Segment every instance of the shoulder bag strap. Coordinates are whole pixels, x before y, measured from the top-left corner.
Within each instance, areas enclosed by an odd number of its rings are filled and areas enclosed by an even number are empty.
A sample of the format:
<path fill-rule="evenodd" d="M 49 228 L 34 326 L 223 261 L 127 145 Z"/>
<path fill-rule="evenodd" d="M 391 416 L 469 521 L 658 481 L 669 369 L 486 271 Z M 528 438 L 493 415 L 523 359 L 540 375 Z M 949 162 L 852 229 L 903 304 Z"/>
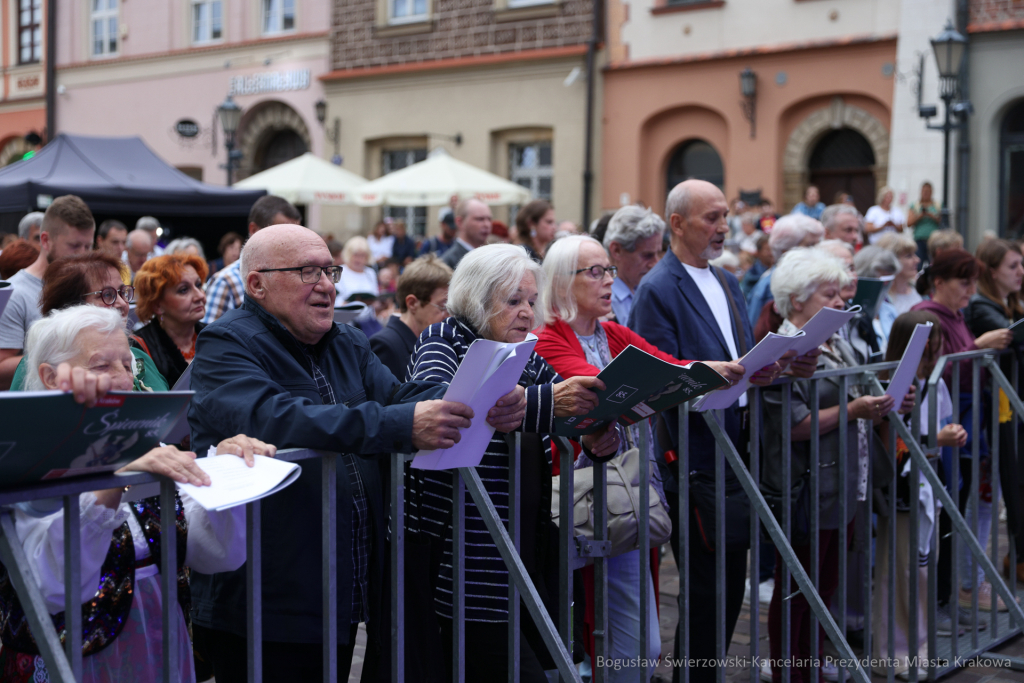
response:
<path fill-rule="evenodd" d="M 726 280 L 722 269 L 716 267 L 712 267 L 716 274 L 727 298 L 729 302 L 733 318 L 735 339 L 740 358 L 744 356 L 748 353 L 746 338 L 743 329 L 738 307 Z"/>

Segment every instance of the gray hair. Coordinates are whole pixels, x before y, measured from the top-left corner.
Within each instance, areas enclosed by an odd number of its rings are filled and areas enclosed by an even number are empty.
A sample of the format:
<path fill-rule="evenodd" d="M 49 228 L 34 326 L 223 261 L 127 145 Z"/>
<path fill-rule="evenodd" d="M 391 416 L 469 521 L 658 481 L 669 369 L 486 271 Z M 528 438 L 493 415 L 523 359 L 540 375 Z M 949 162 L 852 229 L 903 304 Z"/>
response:
<path fill-rule="evenodd" d="M 546 281 L 541 295 L 540 310 L 544 324 L 550 324 L 559 319 L 569 323 L 577 318 L 578 311 L 576 301 L 572 294 L 572 289 L 579 260 L 579 253 L 584 243 L 592 243 L 601 248 L 601 243 L 589 235 L 573 235 L 554 242 L 550 245 L 543 261 L 543 268 Z"/>
<path fill-rule="evenodd" d="M 675 186 L 669 193 L 666 201 L 665 214 L 666 220 L 674 213 L 684 217 L 688 215 L 692 198 L 689 188 L 682 183 Z"/>
<path fill-rule="evenodd" d="M 650 209 L 634 205 L 628 205 L 617 210 L 610 220 L 603 241 L 603 246 L 609 250 L 612 243 L 618 243 L 626 252 L 635 252 L 637 241 L 663 234 L 666 226 L 664 220 Z"/>
<path fill-rule="evenodd" d="M 467 322 L 479 333 L 486 336 L 491 320 L 499 314 L 501 305 L 514 293 L 527 273 L 533 273 L 539 291 L 543 290 L 544 276 L 541 266 L 531 259 L 523 246 L 507 244 L 493 244 L 472 249 L 459 263 L 449 285 L 447 308 L 450 314 Z"/>
<path fill-rule="evenodd" d="M 133 239 L 145 238 L 149 244 L 147 251 L 152 250 L 153 244 L 153 239 L 147 231 L 137 228 L 128 233 L 126 240 L 126 246 L 130 249 L 133 245 Z"/>
<path fill-rule="evenodd" d="M 781 316 L 788 319 L 793 311 L 791 297 L 800 303 L 806 302 L 821 284 L 834 282 L 841 288 L 848 285 L 851 279 L 846 266 L 840 259 L 817 248 L 797 248 L 787 251 L 776 264 L 770 280 L 770 285 L 776 308 Z"/>
<path fill-rule="evenodd" d="M 155 217 L 149 216 L 143 216 L 138 219 L 135 228 L 138 229 L 150 231 L 155 231 L 161 227 L 159 221 Z"/>
<path fill-rule="evenodd" d="M 775 223 L 769 236 L 769 245 L 776 262 L 788 251 L 800 245 L 810 235 L 816 235 L 820 240 L 824 235 L 824 228 L 820 222 L 802 214 L 788 214 L 778 219 Z"/>
<path fill-rule="evenodd" d="M 79 305 L 55 311 L 31 325 L 27 334 L 25 366 L 26 370 L 25 391 L 38 391 L 46 389 L 39 375 L 39 367 L 43 364 L 56 366 L 73 358 L 79 353 L 78 338 L 86 329 L 94 329 L 101 333 L 108 334 L 118 333 L 127 334 L 124 322 L 116 309 L 87 305 Z"/>
<path fill-rule="evenodd" d="M 848 214 L 856 216 L 859 222 L 861 218 L 860 212 L 853 206 L 846 204 L 834 204 L 827 207 L 822 213 L 820 220 L 826 230 L 831 232 L 834 228 L 838 219 L 841 215 Z"/>
<path fill-rule="evenodd" d="M 191 245 L 197 248 L 199 257 L 205 261 L 206 259 L 204 250 L 200 242 L 194 238 L 188 237 L 182 237 L 171 241 L 165 249 L 165 253 L 170 254 L 174 254 L 183 251 Z"/>
<path fill-rule="evenodd" d="M 31 212 L 22 217 L 18 225 L 18 234 L 21 239 L 28 240 L 32 227 L 37 226 L 41 228 L 45 213 L 36 211 Z"/>
<path fill-rule="evenodd" d="M 854 258 L 854 266 L 859 277 L 869 277 L 876 278 L 896 274 L 902 269 L 897 256 L 892 251 L 872 244 L 863 248 Z"/>
<path fill-rule="evenodd" d="M 850 257 L 854 256 L 855 250 L 853 246 L 843 240 L 835 239 L 831 239 L 820 242 L 815 248 L 826 251 L 834 255 L 838 256 L 837 251 L 841 250 Z"/>

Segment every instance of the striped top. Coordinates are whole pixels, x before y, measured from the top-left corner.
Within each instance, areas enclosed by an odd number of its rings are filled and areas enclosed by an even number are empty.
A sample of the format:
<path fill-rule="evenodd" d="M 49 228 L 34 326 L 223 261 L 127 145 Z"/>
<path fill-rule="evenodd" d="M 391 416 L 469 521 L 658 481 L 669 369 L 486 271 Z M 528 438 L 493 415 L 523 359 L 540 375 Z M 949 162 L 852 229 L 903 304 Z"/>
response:
<path fill-rule="evenodd" d="M 465 529 L 465 617 L 467 621 L 506 623 L 508 610 L 508 572 L 476 506 L 467 491 L 464 511 Z M 406 467 L 407 492 L 406 523 L 408 529 L 420 531 L 443 543 L 443 554 L 435 595 L 435 612 L 445 618 L 452 619 L 452 473 L 448 471 L 429 471 Z M 421 335 L 413 351 L 409 380 L 449 383 L 474 340 L 481 338 L 469 325 L 450 316 L 446 321 L 429 326 Z M 554 427 L 553 383 L 562 380 L 541 357 L 533 353 L 518 383 L 526 387 L 527 410 L 521 431 L 545 434 L 552 432 Z M 504 435 L 496 432 L 476 469 L 503 523 L 508 523 L 509 444 Z M 552 447 L 548 436 L 542 436 L 544 451 L 550 465 Z"/>

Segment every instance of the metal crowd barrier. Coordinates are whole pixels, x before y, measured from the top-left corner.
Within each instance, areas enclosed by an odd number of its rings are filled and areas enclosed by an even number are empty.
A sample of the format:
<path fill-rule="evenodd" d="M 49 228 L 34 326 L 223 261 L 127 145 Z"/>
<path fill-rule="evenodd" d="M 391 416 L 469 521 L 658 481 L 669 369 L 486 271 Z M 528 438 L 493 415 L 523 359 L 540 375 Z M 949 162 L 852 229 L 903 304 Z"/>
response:
<path fill-rule="evenodd" d="M 477 507 L 509 573 L 509 683 L 519 681 L 520 599 L 533 619 L 563 681 L 582 681 L 571 656 L 573 620 L 581 617 L 584 606 L 573 604 L 573 569 L 592 558 L 595 578 L 594 683 L 606 682 L 610 670 L 595 663 L 611 654 L 608 623 L 607 473 L 604 464 L 594 465 L 596 539 L 575 538 L 571 522 L 559 526 L 559 624 L 553 623 L 519 556 L 520 440 L 517 434 L 509 460 L 509 523 L 506 529 L 474 468 L 453 470 L 453 681 L 465 682 L 465 544 L 464 505 L 466 492 Z M 945 367 L 952 362 L 951 397 L 958 406 L 961 362 L 972 363 L 973 396 L 980 397 L 982 368 L 990 374 L 993 397 L 1003 388 L 1013 409 L 1013 424 L 1024 419 L 1024 404 L 1016 392 L 1017 360 L 1013 360 L 1013 382 L 1004 377 L 994 353 L 982 351 L 942 356 L 928 381 L 929 448 L 918 442 L 920 400 L 909 430 L 896 413 L 889 414 L 891 454 L 898 434 L 910 450 L 913 483 L 919 474 L 929 481 L 953 526 L 951 618 L 956 635 L 958 568 L 961 541 L 1009 608 L 1008 614 L 992 611 L 984 639 L 977 630 L 949 638 L 947 647 L 936 633 L 938 523 L 933 534 L 928 570 L 928 679 L 934 680 L 1024 630 L 1024 613 L 997 571 L 998 550 L 999 452 L 998 410 L 993 410 L 991 437 L 993 516 L 990 557 L 927 460 L 936 451 L 937 387 Z M 819 623 L 856 680 L 867 683 L 870 675 L 847 641 L 847 525 L 839 524 L 839 581 L 836 595 L 839 624 L 819 596 L 817 562 L 806 572 L 790 543 L 793 518 L 791 496 L 783 496 L 782 519 L 774 517 L 760 489 L 763 389 L 750 391 L 751 440 L 748 466 L 724 431 L 720 410 L 702 415 L 716 439 L 716 603 L 716 656 L 724 662 L 730 645 L 725 638 L 725 468 L 730 466 L 751 502 L 749 663 L 752 683 L 758 682 L 759 643 L 758 573 L 762 524 L 783 560 L 781 585 L 788 586 L 791 576 L 811 608 L 811 658 L 820 659 Z M 8 505 L 57 496 L 64 501 L 65 584 L 80 585 L 78 518 L 78 496 L 81 492 L 130 485 L 157 484 L 162 499 L 162 528 L 173 528 L 173 482 L 142 473 L 123 476 L 110 475 L 42 483 L 0 493 L 0 556 L 20 596 L 52 681 L 63 683 L 81 679 L 81 623 L 76 591 L 67 591 L 68 640 L 62 648 L 39 592 L 29 576 Z M 337 454 L 297 449 L 278 452 L 279 460 L 321 459 L 322 472 L 324 681 L 337 681 Z M 405 681 L 405 636 L 404 619 L 405 528 L 405 470 L 409 456 L 394 455 L 391 462 L 390 516 L 391 604 L 391 681 Z M 688 636 L 692 628 L 686 603 L 689 592 L 689 490 L 688 449 L 691 412 L 686 404 L 679 409 L 680 455 L 678 509 L 685 523 L 678 524 L 681 652 L 671 653 L 674 659 L 689 660 Z M 248 681 L 262 682 L 262 659 L 260 507 L 260 502 L 247 504 Z M 176 545 L 171 543 L 162 552 L 164 680 L 177 680 L 176 577 Z M 649 644 L 647 586 L 650 571 L 649 536 L 649 488 L 641 485 L 639 557 L 639 658 L 645 659 Z M 820 381 L 836 381 L 843 397 L 853 381 L 879 396 L 883 391 L 876 374 L 894 369 L 896 362 L 817 372 L 809 382 L 810 404 L 816 405 Z M 573 455 L 568 440 L 555 438 L 560 460 L 560 519 L 572 521 Z M 872 657 L 872 552 L 870 542 L 863 563 L 864 657 Z M 812 502 L 819 498 L 820 440 L 817 410 L 811 412 L 809 488 Z M 847 402 L 839 401 L 839 492 L 846 492 L 847 439 Z M 782 420 L 783 489 L 791 488 L 792 435 L 789 420 Z M 895 588 L 896 513 L 890 515 L 887 585 L 891 597 Z M 978 522 L 979 438 L 973 438 L 971 502 L 975 528 Z M 782 658 L 790 657 L 791 597 L 782 599 Z M 810 505 L 810 558 L 818 557 L 819 505 Z M 794 378 L 778 380 L 783 416 L 791 411 Z M 918 617 L 910 611 L 911 658 L 917 655 Z M 910 506 L 910 542 L 916 553 L 918 506 Z M 888 605 L 888 655 L 893 655 L 894 602 Z M 982 403 L 975 400 L 971 414 L 973 434 L 980 433 Z M 856 517 L 868 539 L 872 538 L 872 515 Z M 916 572 L 910 571 L 912 605 L 920 593 Z M 650 477 L 648 458 L 640 457 L 640 480 Z M 847 518 L 847 496 L 840 495 L 840 518 Z M 954 480 L 959 473 L 959 449 L 953 449 Z M 1015 572 L 1017 557 L 1010 537 L 1010 569 Z M 641 453 L 649 447 L 647 429 L 641 429 Z M 894 510 L 897 472 L 889 485 Z M 971 619 L 979 624 L 976 590 Z M 645 665 L 637 670 L 640 682 L 648 678 Z M 725 681 L 726 666 L 718 667 L 718 681 Z M 910 666 L 909 680 L 917 680 L 917 667 Z M 690 670 L 682 668 L 681 679 L 688 682 Z M 787 668 L 781 678 L 788 683 L 791 674 Z M 673 649 L 665 642 L 662 655 Z"/>

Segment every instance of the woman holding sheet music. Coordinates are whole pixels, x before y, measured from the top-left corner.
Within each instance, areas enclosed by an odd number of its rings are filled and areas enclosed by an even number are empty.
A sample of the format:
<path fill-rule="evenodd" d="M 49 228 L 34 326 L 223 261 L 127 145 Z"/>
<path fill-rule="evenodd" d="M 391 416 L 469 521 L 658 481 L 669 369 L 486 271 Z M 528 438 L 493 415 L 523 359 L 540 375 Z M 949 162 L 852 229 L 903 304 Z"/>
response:
<path fill-rule="evenodd" d="M 538 333 L 537 352 L 563 377 L 596 375 L 627 347 L 632 345 L 669 363 L 684 365 L 691 361 L 677 359 L 660 351 L 631 330 L 617 323 L 602 321 L 612 311 L 611 296 L 615 271 L 603 246 L 589 235 L 575 235 L 553 242 L 544 261 L 546 280 L 542 302 L 544 326 Z M 656 659 L 661 651 L 653 577 L 646 577 L 647 590 L 640 590 L 638 549 L 609 559 L 610 651 L 610 657 L 617 660 Z M 651 460 L 652 482 L 667 511 L 668 507 L 661 480 L 650 421 L 622 428 L 622 450 L 640 445 L 640 429 L 647 430 L 649 449 L 640 455 Z M 647 599 L 650 637 L 648 652 L 640 652 L 639 621 L 641 599 Z M 743 367 L 736 362 L 705 362 L 731 382 L 743 377 Z M 607 672 L 610 681 L 636 680 L 638 668 L 624 666 Z M 584 622 L 593 627 L 593 597 L 588 595 Z M 584 453 L 576 459 L 576 469 L 593 466 L 591 460 Z"/>
<path fill-rule="evenodd" d="M 886 415 L 897 406 L 891 396 L 871 396 L 864 387 L 851 381 L 844 396 L 836 379 L 819 380 L 817 407 L 810 404 L 810 385 L 806 382 L 793 383 L 789 415 L 783 414 L 781 387 L 763 390 L 764 427 L 761 489 L 777 519 L 782 519 L 783 502 L 787 496 L 792 502 L 791 546 L 806 569 L 815 561 L 819 569 L 818 593 L 828 606 L 838 583 L 839 528 L 852 523 L 860 501 L 870 500 L 871 492 L 867 488 L 872 440 L 876 438 L 873 427 L 881 426 Z M 850 277 L 845 263 L 819 249 L 797 248 L 786 253 L 777 264 L 770 283 L 777 310 L 785 319 L 778 334 L 794 335 L 824 307 L 846 308 L 840 293 Z M 809 605 L 801 593 L 791 599 L 790 655 L 795 661 L 810 662 L 809 642 L 811 615 Z M 797 592 L 795 581 L 784 587 L 781 577 L 781 558 L 776 554 L 775 585 L 768 616 L 771 657 L 778 661 L 782 652 L 781 603 Z M 819 557 L 811 557 L 809 484 L 810 439 L 819 438 Z M 853 348 L 837 333 L 819 347 L 818 370 L 858 366 Z M 791 421 L 791 491 L 783 491 L 783 421 Z M 848 421 L 845 464 L 840 462 L 840 405 L 845 401 Z M 809 681 L 810 670 L 794 667 L 791 672 L 793 682 Z M 914 391 L 910 391 L 900 407 L 901 412 L 912 410 Z M 847 490 L 839 491 L 839 467 L 846 467 Z M 818 435 L 811 433 L 811 414 L 816 408 L 819 414 Z M 841 518 L 841 497 L 847 498 L 846 518 Z M 772 670 L 773 682 L 780 683 L 782 670 Z M 876 481 L 886 480 L 883 473 L 875 473 Z M 883 452 L 879 442 L 875 452 Z"/>
<path fill-rule="evenodd" d="M 162 616 L 159 564 L 161 536 L 159 498 L 133 500 L 126 489 L 111 489 L 81 494 L 81 584 L 77 589 L 82 605 L 83 639 L 83 681 L 152 681 L 161 678 Z M 133 390 L 132 358 L 121 316 L 114 310 L 83 305 L 55 312 L 37 322 L 29 329 L 27 362 L 33 370 L 25 382 L 28 390 L 56 389 L 73 392 L 77 402 L 92 406 L 106 392 Z M 187 566 L 208 573 L 235 570 L 245 561 L 245 526 L 244 506 L 221 512 L 205 511 L 184 492 L 176 497 L 178 561 L 178 630 L 180 681 L 194 683 L 193 659 L 185 614 L 189 611 Z M 63 513 L 20 509 L 15 512 L 16 532 L 30 562 L 30 571 L 59 632 L 64 630 Z M 0 566 L 0 641 L 0 680 L 17 683 L 46 680 L 46 673 L 19 600 Z M 209 485 L 210 479 L 195 463 L 195 454 L 167 446 L 156 448 L 119 470 L 154 473 L 197 486 Z M 220 442 L 216 452 L 243 456 L 251 467 L 253 453 L 272 456 L 277 452 L 274 446 L 240 435 Z"/>
<path fill-rule="evenodd" d="M 423 330 L 414 350 L 409 380 L 450 383 L 474 341 L 481 339 L 510 343 L 523 342 L 534 327 L 534 308 L 543 279 L 541 268 L 520 245 L 488 245 L 469 252 L 459 264 L 450 283 L 447 307 L 450 317 Z M 557 530 L 550 518 L 552 445 L 548 435 L 554 431 L 554 418 L 585 414 L 598 405 L 591 387 L 605 388 L 595 377 L 561 378 L 539 355 L 532 353 L 518 382 L 526 387 L 527 411 L 521 428 L 521 547 L 523 561 L 542 598 L 557 595 L 557 564 Z M 468 497 L 465 506 L 465 588 L 466 650 L 466 681 L 499 680 L 507 675 L 508 572 L 476 506 Z M 451 679 L 452 602 L 452 477 L 450 472 L 408 469 L 407 527 L 410 536 L 418 536 L 436 546 L 437 566 L 431 567 L 433 598 L 448 672 L 444 679 Z M 503 522 L 507 524 L 510 439 L 495 433 L 476 469 Z M 555 667 L 524 609 L 520 664 L 522 682 L 545 683 L 544 670 Z M 584 448 L 597 459 L 614 455 L 620 446 L 616 429 L 607 429 L 582 438 Z"/>

